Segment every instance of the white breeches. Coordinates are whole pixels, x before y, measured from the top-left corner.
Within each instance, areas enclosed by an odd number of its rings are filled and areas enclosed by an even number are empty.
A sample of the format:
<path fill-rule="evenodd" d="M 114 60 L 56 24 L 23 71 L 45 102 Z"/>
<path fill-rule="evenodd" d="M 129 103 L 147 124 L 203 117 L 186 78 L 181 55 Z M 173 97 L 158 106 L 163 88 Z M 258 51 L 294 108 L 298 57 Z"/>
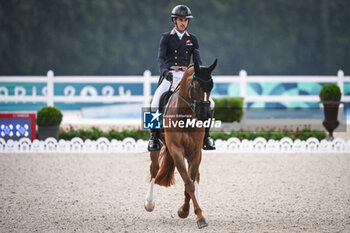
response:
<path fill-rule="evenodd" d="M 164 79 L 160 85 L 158 87 L 155 92 L 151 105 L 151 109 L 153 110 L 157 110 L 159 107 L 159 101 L 163 93 L 169 90 L 171 84 L 172 83 L 165 79 Z M 184 72 L 180 71 L 176 72 L 175 71 L 171 71 L 173 74 L 173 83 L 172 87 L 177 84 L 178 81 L 182 79 Z M 213 100 L 210 96 L 209 98 L 210 103 L 210 107 L 213 111 L 215 104 Z"/>

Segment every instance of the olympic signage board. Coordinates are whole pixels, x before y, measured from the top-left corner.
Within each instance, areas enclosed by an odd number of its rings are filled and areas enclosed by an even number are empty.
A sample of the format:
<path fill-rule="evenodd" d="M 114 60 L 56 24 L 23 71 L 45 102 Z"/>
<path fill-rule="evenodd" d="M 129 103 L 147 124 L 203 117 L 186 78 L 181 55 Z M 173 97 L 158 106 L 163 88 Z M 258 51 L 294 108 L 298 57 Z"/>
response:
<path fill-rule="evenodd" d="M 36 116 L 35 114 L 27 113 L 16 113 L 12 114 L 8 113 L 0 113 L 0 138 L 2 138 L 6 140 L 6 141 L 10 139 L 14 140 L 18 140 L 24 137 L 32 140 L 36 139 Z"/>

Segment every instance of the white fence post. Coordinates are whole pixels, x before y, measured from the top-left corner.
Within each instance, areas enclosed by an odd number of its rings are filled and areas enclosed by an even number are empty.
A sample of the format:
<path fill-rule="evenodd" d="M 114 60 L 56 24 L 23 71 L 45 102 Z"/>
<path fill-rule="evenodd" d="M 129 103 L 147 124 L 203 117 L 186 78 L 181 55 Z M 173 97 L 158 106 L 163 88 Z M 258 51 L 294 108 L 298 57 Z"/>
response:
<path fill-rule="evenodd" d="M 337 74 L 338 78 L 337 83 L 340 89 L 341 93 L 341 100 L 343 99 L 344 95 L 344 74 L 343 70 L 338 70 Z M 345 107 L 342 103 L 340 106 L 340 111 L 338 113 L 338 119 L 341 123 L 343 119 L 343 115 L 347 113 L 343 112 L 345 111 Z"/>
<path fill-rule="evenodd" d="M 241 70 L 239 73 L 240 87 L 240 97 L 244 98 L 243 99 L 243 107 L 245 110 L 246 106 L 246 82 L 247 72 L 245 70 Z"/>
<path fill-rule="evenodd" d="M 47 73 L 47 105 L 50 106 L 54 106 L 54 76 L 54 72 L 51 70 L 50 69 Z"/>
<path fill-rule="evenodd" d="M 338 79 L 337 83 L 341 91 L 342 95 L 343 98 L 344 94 L 344 74 L 343 70 L 338 70 L 337 74 L 338 78 Z"/>
<path fill-rule="evenodd" d="M 151 72 L 149 70 L 145 70 L 143 74 L 143 92 L 144 100 L 143 107 L 145 107 L 145 108 L 150 106 L 150 103 L 149 103 L 151 96 Z"/>

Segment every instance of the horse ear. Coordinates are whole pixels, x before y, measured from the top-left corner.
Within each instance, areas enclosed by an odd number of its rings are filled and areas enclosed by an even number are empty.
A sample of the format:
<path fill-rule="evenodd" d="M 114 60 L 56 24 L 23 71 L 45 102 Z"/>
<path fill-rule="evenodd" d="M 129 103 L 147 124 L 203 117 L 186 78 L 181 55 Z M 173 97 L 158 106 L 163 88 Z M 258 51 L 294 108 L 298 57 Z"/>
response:
<path fill-rule="evenodd" d="M 195 61 L 194 64 L 195 73 L 197 73 L 197 75 L 200 71 L 200 67 L 198 61 Z"/>
<path fill-rule="evenodd" d="M 214 62 L 208 69 L 209 73 L 213 73 L 212 72 L 215 68 L 217 64 L 217 60 L 216 58 Z"/>

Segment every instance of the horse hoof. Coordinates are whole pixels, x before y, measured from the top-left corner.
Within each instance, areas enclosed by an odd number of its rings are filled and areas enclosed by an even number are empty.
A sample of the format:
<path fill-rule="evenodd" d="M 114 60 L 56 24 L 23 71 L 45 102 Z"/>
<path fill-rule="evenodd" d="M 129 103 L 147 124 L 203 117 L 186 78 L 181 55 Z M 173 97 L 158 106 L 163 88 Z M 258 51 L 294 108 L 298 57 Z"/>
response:
<path fill-rule="evenodd" d="M 152 212 L 155 206 L 155 202 L 153 201 L 145 200 L 144 206 L 146 210 L 146 211 L 151 212 Z"/>
<path fill-rule="evenodd" d="M 204 219 L 206 218 L 203 218 L 199 220 L 198 219 L 197 224 L 198 228 L 200 229 L 208 226 L 208 224 L 206 220 Z"/>
<path fill-rule="evenodd" d="M 180 218 L 184 218 L 183 219 L 188 217 L 189 213 L 188 211 L 187 215 L 185 212 L 185 214 L 181 214 L 181 211 L 182 207 L 180 207 L 178 211 L 178 215 Z"/>

